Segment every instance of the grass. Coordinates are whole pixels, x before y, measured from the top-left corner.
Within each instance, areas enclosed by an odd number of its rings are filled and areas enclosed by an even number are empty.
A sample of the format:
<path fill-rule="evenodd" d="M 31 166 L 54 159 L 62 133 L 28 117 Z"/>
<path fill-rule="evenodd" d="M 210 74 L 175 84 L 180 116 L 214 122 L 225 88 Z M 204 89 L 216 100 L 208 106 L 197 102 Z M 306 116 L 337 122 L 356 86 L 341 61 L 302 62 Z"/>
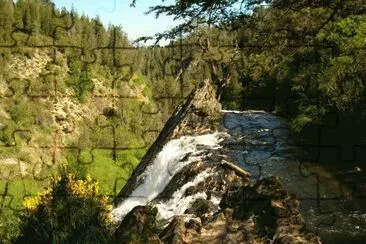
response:
<path fill-rule="evenodd" d="M 116 160 L 113 159 L 113 151 L 109 149 L 85 149 L 80 152 L 79 155 L 77 151 L 68 153 L 67 157 L 69 169 L 74 172 L 78 177 L 83 178 L 88 174 L 99 183 L 100 191 L 101 194 L 113 197 L 120 191 L 134 169 L 147 150 L 143 149 L 135 150 L 120 150 L 116 151 Z"/>
<path fill-rule="evenodd" d="M 47 183 L 45 179 L 50 175 L 57 174 L 58 164 L 51 165 L 49 152 L 39 149 L 53 144 L 53 132 L 57 129 L 51 112 L 53 108 L 53 100 L 28 99 L 24 92 L 28 92 L 32 95 L 50 95 L 53 91 L 53 79 L 63 75 L 52 73 L 54 68 L 58 68 L 66 73 L 61 64 L 51 64 L 44 69 L 50 71 L 51 75 L 23 82 L 19 79 L 13 79 L 9 85 L 15 92 L 14 98 L 2 99 L 2 107 L 10 114 L 8 119 L 1 118 L 5 126 L 0 132 L 0 193 L 5 197 L 0 197 L 0 243 L 6 242 L 19 233 L 19 215 L 23 209 L 23 197 L 39 194 Z M 76 149 L 63 149 L 59 164 L 68 164 L 70 169 L 82 177 L 89 173 L 99 183 L 101 195 L 115 196 L 125 184 L 133 170 L 145 153 L 147 148 L 131 150 L 116 150 L 116 160 L 114 160 L 113 149 L 90 149 L 95 147 L 100 148 L 112 148 L 114 143 L 112 133 L 112 125 L 115 129 L 116 146 L 120 148 L 136 148 L 148 146 L 154 138 L 143 139 L 143 130 L 150 128 L 151 122 L 141 109 L 142 101 L 135 99 L 124 99 L 117 102 L 118 114 L 114 117 L 106 120 L 110 127 L 103 127 L 94 122 L 95 117 L 75 123 L 80 133 L 76 138 L 71 134 L 62 139 L 65 145 L 73 145 Z M 84 70 L 77 66 L 81 62 L 76 62 L 72 75 L 65 74 L 64 80 L 58 79 L 57 89 L 68 87 L 73 88 L 76 96 L 80 102 L 89 102 L 87 98 L 92 90 L 92 83 L 91 78 L 99 77 L 103 79 L 106 86 L 114 80 L 111 70 L 97 64 L 95 69 Z M 144 88 L 141 95 L 147 98 L 146 110 L 153 106 L 151 84 L 142 74 L 135 74 L 129 84 L 132 89 L 143 84 Z M 8 159 L 21 160 L 28 166 L 27 173 L 31 174 L 37 165 L 43 165 L 37 177 L 29 175 L 21 176 L 19 167 L 19 163 L 9 164 L 2 164 L 1 159 Z M 129 70 L 121 69 L 121 75 L 125 78 L 129 76 Z M 14 134 L 17 129 L 23 130 Z M 78 148 L 82 148 L 80 152 Z"/>
<path fill-rule="evenodd" d="M 110 196 L 112 200 L 124 185 L 132 172 L 144 154 L 146 150 L 121 150 L 116 152 L 116 160 L 113 160 L 113 150 L 106 150 L 99 149 L 95 150 L 82 150 L 79 155 L 77 151 L 69 152 L 67 158 L 71 170 L 76 171 L 80 174 L 84 175 L 89 174 L 93 178 L 98 181 L 101 194 Z M 0 180 L 0 193 L 8 195 L 1 200 L 0 217 L 0 235 L 4 240 L 5 244 L 19 233 L 19 225 L 20 221 L 19 216 L 23 209 L 23 197 L 35 195 L 41 192 L 46 183 L 29 176 L 24 178 L 17 177 L 10 180 Z M 9 169 L 15 166 L 14 171 L 19 165 L 6 165 Z"/>
<path fill-rule="evenodd" d="M 9 243 L 12 238 L 18 235 L 19 231 L 19 227 L 20 221 L 19 217 L 23 209 L 23 205 L 22 205 L 24 197 L 28 196 L 35 195 L 40 192 L 45 184 L 30 177 L 26 177 L 24 178 L 15 178 L 8 181 L 6 180 L 0 180 L 0 193 L 4 194 L 6 190 L 6 184 L 7 186 L 7 195 L 0 200 L 0 235 L 2 239 L 3 243 Z"/>
<path fill-rule="evenodd" d="M 113 159 L 112 150 L 102 150 L 98 149 L 93 151 L 93 161 L 90 163 L 84 165 L 85 169 L 85 173 L 89 173 L 91 177 L 98 181 L 99 183 L 101 194 L 112 196 L 116 195 L 126 182 L 133 170 L 138 163 L 143 154 L 142 150 L 133 150 L 123 151 L 117 152 L 117 158 L 116 163 Z"/>
<path fill-rule="evenodd" d="M 16 178 L 9 181 L 8 186 L 8 194 L 6 195 L 11 196 L 11 198 L 9 204 L 10 209 L 21 210 L 23 209 L 22 203 L 24 197 L 28 196 L 35 195 L 42 190 L 45 185 L 45 183 L 36 180 L 30 177 L 28 178 Z"/>

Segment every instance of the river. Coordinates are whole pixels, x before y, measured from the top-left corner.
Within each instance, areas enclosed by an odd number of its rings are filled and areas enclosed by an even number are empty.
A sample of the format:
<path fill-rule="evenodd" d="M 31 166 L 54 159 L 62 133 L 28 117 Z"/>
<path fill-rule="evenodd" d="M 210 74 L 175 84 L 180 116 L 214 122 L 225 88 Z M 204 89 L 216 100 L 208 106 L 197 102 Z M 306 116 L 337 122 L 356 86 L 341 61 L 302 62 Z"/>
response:
<path fill-rule="evenodd" d="M 252 174 L 254 180 L 270 176 L 278 176 L 285 189 L 291 194 L 295 194 L 300 201 L 300 210 L 305 220 L 307 229 L 319 235 L 324 243 L 366 243 L 366 183 L 363 177 L 358 177 L 363 173 L 361 168 L 339 171 L 338 167 L 323 166 L 316 162 L 303 161 L 299 159 L 300 148 L 296 146 L 290 135 L 289 126 L 285 119 L 264 111 L 223 111 L 222 130 L 227 131 L 233 139 L 225 146 L 230 149 L 230 153 L 239 165 Z"/>
<path fill-rule="evenodd" d="M 325 166 L 315 162 L 301 160 L 300 153 L 303 149 L 296 146 L 290 135 L 289 126 L 286 120 L 273 114 L 262 111 L 223 111 L 222 112 L 222 120 L 220 130 L 212 134 L 185 136 L 169 141 L 164 146 L 144 172 L 138 176 L 139 184 L 130 195 L 113 210 L 114 221 L 119 222 L 136 206 L 154 203 L 158 210 L 160 218 L 168 221 L 178 215 L 183 215 L 195 200 L 200 198 L 207 199 L 207 192 L 199 192 L 193 195 L 184 194 L 188 188 L 197 185 L 216 173 L 209 168 L 196 175 L 192 180 L 184 184 L 168 199 L 156 199 L 159 194 L 163 192 L 175 175 L 185 166 L 198 161 L 212 160 L 209 155 L 222 153 L 229 154 L 233 161 L 247 171 L 251 173 L 253 182 L 259 179 L 271 176 L 278 177 L 284 188 L 291 194 L 295 194 L 300 201 L 300 211 L 305 221 L 307 230 L 320 236 L 323 243 L 365 243 L 366 237 L 366 185 L 363 177 L 358 177 L 363 174 L 362 168 L 347 170 L 345 166 L 342 172 L 336 167 Z M 211 197 L 210 201 L 217 207 L 220 202 L 220 198 Z"/>

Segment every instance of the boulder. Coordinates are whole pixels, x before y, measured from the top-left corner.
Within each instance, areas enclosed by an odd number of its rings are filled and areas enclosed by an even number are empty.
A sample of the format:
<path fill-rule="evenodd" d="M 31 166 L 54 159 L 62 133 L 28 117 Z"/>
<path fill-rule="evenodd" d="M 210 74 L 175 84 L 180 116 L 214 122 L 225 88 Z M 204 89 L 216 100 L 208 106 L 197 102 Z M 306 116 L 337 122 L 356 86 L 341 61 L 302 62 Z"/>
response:
<path fill-rule="evenodd" d="M 161 242 L 157 234 L 156 222 L 155 221 L 157 210 L 148 206 L 137 206 L 129 213 L 128 213 L 120 224 L 115 232 L 115 236 L 117 243 L 161 243 Z"/>

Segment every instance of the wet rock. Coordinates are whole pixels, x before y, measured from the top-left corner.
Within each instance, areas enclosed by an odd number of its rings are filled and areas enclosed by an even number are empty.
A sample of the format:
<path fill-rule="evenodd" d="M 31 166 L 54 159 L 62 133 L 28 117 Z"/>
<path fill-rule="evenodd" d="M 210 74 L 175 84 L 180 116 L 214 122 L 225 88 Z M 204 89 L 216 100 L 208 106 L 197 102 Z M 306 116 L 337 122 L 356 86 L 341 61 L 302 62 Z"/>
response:
<path fill-rule="evenodd" d="M 247 149 L 245 156 L 239 155 L 244 159 L 252 159 L 247 154 L 253 154 L 257 152 L 262 155 L 263 160 L 279 161 L 283 158 L 274 159 L 271 150 L 276 142 L 272 131 L 282 125 L 283 121 L 273 124 L 273 115 L 257 111 L 248 111 L 252 117 L 243 118 L 234 114 L 231 118 L 224 118 L 224 125 L 228 128 L 234 130 L 236 122 L 232 120 L 240 120 L 243 126 L 239 129 L 248 132 L 254 125 L 261 124 L 265 125 L 263 130 L 253 130 L 254 136 L 249 133 L 238 140 L 227 140 L 225 149 L 213 150 L 206 147 L 198 148 L 207 155 L 186 166 L 173 176 L 165 188 L 151 203 L 159 207 L 166 201 L 173 199 L 172 204 L 163 210 L 171 213 L 175 206 L 179 205 L 179 211 L 162 220 L 164 225 L 161 229 L 157 228 L 156 213 L 149 207 L 135 207 L 123 220 L 116 233 L 117 239 L 122 241 L 131 240 L 135 243 L 155 242 L 160 243 L 300 243 L 320 243 L 319 238 L 306 232 L 304 228 L 304 221 L 299 211 L 299 203 L 294 197 L 283 190 L 278 178 L 274 177 L 264 178 L 250 185 L 251 174 L 236 165 L 228 155 L 227 148 L 241 146 Z M 215 98 L 215 93 L 211 85 L 204 83 L 189 96 L 186 102 L 179 107 L 165 125 L 162 132 L 144 157 L 119 195 L 128 197 L 138 185 L 138 177 L 154 159 L 157 154 L 169 140 L 188 135 L 197 135 L 215 130 L 219 119 L 221 106 Z M 174 163 L 179 163 L 189 159 L 188 157 Z M 259 159 L 254 154 L 253 159 Z"/>
<path fill-rule="evenodd" d="M 200 237 L 204 243 L 215 242 L 217 243 L 217 241 L 223 238 L 227 233 L 227 219 L 226 219 L 224 214 L 220 213 L 212 220 L 208 223 L 203 226 L 202 227 L 201 233 Z"/>
<path fill-rule="evenodd" d="M 168 199 L 172 196 L 174 192 L 181 188 L 185 183 L 192 181 L 197 174 L 207 168 L 207 166 L 201 162 L 196 162 L 183 168 L 181 171 L 176 174 L 165 188 L 159 195 L 156 199 Z M 193 194 L 193 189 L 195 189 L 194 185 L 186 190 L 192 192 L 189 195 Z"/>
<path fill-rule="evenodd" d="M 159 236 L 161 240 L 165 243 L 173 243 L 177 244 L 184 243 L 193 243 L 192 240 L 193 238 L 189 236 L 186 236 L 186 231 L 185 222 L 183 217 L 177 217 L 172 220 L 172 221 L 160 234 Z"/>
<path fill-rule="evenodd" d="M 192 229 L 199 233 L 201 229 L 202 225 L 201 219 L 199 218 L 194 218 L 190 219 L 187 223 L 186 221 L 185 226 L 187 229 Z"/>
<path fill-rule="evenodd" d="M 157 234 L 157 224 L 155 218 L 156 218 L 157 210 L 148 206 L 137 206 L 128 214 L 126 216 L 117 229 L 115 235 L 118 244 L 119 243 L 161 243 L 161 242 Z"/>
<path fill-rule="evenodd" d="M 213 212 L 213 211 L 217 209 L 215 205 L 210 201 L 205 199 L 196 199 L 192 204 L 190 208 L 188 208 L 185 212 L 185 214 L 190 214 L 194 215 L 198 217 L 202 217 L 204 214 Z"/>
<path fill-rule="evenodd" d="M 255 184 L 251 186 L 234 186 L 230 187 L 222 200 L 220 204 L 220 208 L 229 208 L 233 209 L 232 218 L 245 222 L 251 219 L 253 223 L 253 232 L 257 238 L 264 238 L 264 240 L 276 240 L 276 243 L 320 243 L 319 239 L 313 236 L 309 237 L 305 231 L 304 221 L 299 211 L 299 202 L 292 196 L 283 191 L 279 182 L 275 177 L 270 177 L 259 181 Z"/>
<path fill-rule="evenodd" d="M 171 223 L 159 233 L 159 236 L 164 243 L 320 243 L 319 238 L 314 235 L 307 233 L 304 229 L 304 221 L 298 210 L 299 206 L 299 202 L 291 195 L 282 190 L 281 185 L 276 177 L 271 177 L 258 181 L 256 184 L 250 185 L 238 182 L 234 184 L 230 184 L 220 203 L 220 209 L 215 208 L 211 201 L 204 199 L 196 199 L 185 212 L 190 217 L 175 217 Z M 212 216 L 208 213 L 214 213 Z"/>

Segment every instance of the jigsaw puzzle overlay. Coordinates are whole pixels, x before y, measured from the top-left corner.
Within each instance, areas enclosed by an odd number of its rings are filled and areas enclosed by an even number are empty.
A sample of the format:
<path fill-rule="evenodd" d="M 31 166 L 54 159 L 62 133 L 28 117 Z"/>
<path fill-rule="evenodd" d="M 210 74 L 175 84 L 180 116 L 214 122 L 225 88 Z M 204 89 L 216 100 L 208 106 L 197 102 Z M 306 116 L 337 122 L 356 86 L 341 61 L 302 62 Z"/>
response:
<path fill-rule="evenodd" d="M 130 44 L 125 33 L 118 27 L 104 27 L 100 20 L 79 16 L 75 13 L 57 9 L 50 2 L 43 7 L 41 26 L 32 25 L 33 16 L 25 14 L 20 22 L 6 22 L 6 18 L 1 18 L 0 39 L 1 63 L 0 88 L 0 234 L 5 235 L 13 228 L 11 224 L 23 210 L 23 199 L 37 195 L 48 184 L 60 165 L 66 164 L 84 177 L 88 174 L 99 182 L 101 193 L 114 199 L 177 105 L 182 102 L 200 81 L 207 78 L 212 79 L 221 91 L 221 99 L 225 109 L 247 110 L 260 109 L 286 115 L 297 114 L 299 97 L 294 92 L 276 93 L 257 84 L 269 67 L 277 66 L 275 58 L 268 58 L 264 48 L 249 44 L 233 43 L 233 37 L 224 30 L 210 32 L 206 30 L 200 35 L 175 41 L 164 47 L 136 47 Z M 329 102 L 319 91 L 308 97 L 311 117 L 320 119 L 309 126 L 302 132 L 300 140 L 295 140 L 291 135 L 291 126 L 286 120 L 267 112 L 223 112 L 222 128 L 245 138 L 241 143 L 233 145 L 233 157 L 257 179 L 272 175 L 280 176 L 285 187 L 300 199 L 308 229 L 326 237 L 335 233 L 339 236 L 361 238 L 366 237 L 366 218 L 365 211 L 366 183 L 361 166 L 365 157 L 366 147 L 362 131 L 359 135 L 347 133 L 349 127 L 359 126 L 356 118 L 349 118 L 332 111 L 324 117 L 323 105 Z M 296 87 L 305 90 L 323 86 L 318 80 L 312 81 L 314 74 L 308 74 L 307 84 Z M 289 56 L 299 55 L 299 47 L 291 45 L 282 47 Z M 10 1 L 2 1 L 2 8 L 10 8 L 16 17 L 17 10 L 6 5 Z M 323 47 L 319 52 L 333 52 L 331 48 Z M 110 6 L 95 11 L 110 11 Z M 266 67 L 260 67 L 259 61 L 266 63 Z M 341 131 L 345 136 L 333 137 Z M 339 99 L 343 101 L 343 94 L 339 94 Z"/>

